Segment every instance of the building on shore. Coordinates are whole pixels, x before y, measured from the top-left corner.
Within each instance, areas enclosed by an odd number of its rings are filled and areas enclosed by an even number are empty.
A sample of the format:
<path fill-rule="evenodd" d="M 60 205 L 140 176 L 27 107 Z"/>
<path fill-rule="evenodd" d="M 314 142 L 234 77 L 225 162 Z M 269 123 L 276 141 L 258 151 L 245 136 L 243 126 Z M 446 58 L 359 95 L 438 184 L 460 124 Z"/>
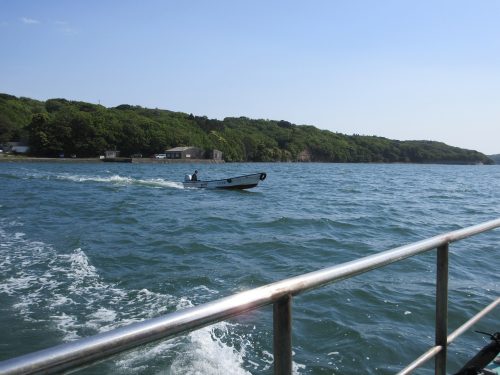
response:
<path fill-rule="evenodd" d="M 105 152 L 105 158 L 108 159 L 115 158 L 119 157 L 120 153 L 120 151 L 112 150 L 108 150 L 106 151 Z"/>
<path fill-rule="evenodd" d="M 3 145 L 2 146 L 2 150 L 6 152 L 8 152 L 16 154 L 25 154 L 29 152 L 29 146 L 21 142 L 8 142 Z"/>
<path fill-rule="evenodd" d="M 165 151 L 166 158 L 169 159 L 202 159 L 203 157 L 203 152 L 201 149 L 194 147 L 176 147 Z"/>
<path fill-rule="evenodd" d="M 191 159 L 196 160 L 205 159 L 209 159 L 221 161 L 222 159 L 222 152 L 218 150 L 212 150 L 206 153 L 202 149 L 195 147 L 189 146 L 191 147 L 176 147 L 165 151 L 165 159 Z"/>
<path fill-rule="evenodd" d="M 216 161 L 221 161 L 222 159 L 222 155 L 223 155 L 222 151 L 214 149 L 209 152 L 209 159 L 218 160 Z"/>

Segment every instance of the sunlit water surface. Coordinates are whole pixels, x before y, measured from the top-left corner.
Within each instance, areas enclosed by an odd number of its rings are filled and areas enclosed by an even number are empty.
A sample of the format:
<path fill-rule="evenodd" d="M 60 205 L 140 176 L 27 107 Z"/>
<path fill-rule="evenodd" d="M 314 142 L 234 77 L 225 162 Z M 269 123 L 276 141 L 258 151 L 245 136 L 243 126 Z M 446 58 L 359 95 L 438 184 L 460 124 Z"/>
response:
<path fill-rule="evenodd" d="M 500 166 L 476 166 L 331 164 L 226 164 L 220 165 L 156 164 L 0 163 L 0 360 L 77 339 L 209 301 L 292 276 L 341 263 L 446 232 L 500 217 Z M 298 374 L 388 374 L 396 372 L 422 354 L 434 341 L 435 252 L 429 253 L 295 297 L 293 303 L 293 334 L 294 372 Z M 198 331 L 122 354 L 102 363 L 80 371 L 85 374 L 272 374 L 272 309 L 268 307 Z M 450 330 L 456 328 L 499 294 L 498 266 L 500 238 L 498 230 L 450 246 Z M 265 171 L 269 177 L 256 188 L 244 192 L 184 189 L 181 183 L 184 175 L 197 168 L 201 178 L 212 179 Z M 456 369 L 487 341 L 472 331 L 461 337 L 449 350 L 449 369 Z M 499 311 L 494 312 L 474 328 L 485 331 L 499 331 Z M 432 374 L 432 364 L 417 373 Z"/>

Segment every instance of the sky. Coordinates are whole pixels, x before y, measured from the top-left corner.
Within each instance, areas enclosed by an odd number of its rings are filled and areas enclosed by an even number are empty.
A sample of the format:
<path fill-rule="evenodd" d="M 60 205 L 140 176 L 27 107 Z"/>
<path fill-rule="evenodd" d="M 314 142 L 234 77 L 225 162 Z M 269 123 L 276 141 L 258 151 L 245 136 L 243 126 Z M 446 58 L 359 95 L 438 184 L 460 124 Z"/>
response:
<path fill-rule="evenodd" d="M 126 104 L 177 111 L 219 119 L 243 116 L 255 119 L 285 120 L 298 125 L 308 125 L 346 134 L 374 135 L 399 140 L 432 140 L 489 154 L 500 154 L 500 1 L 424 0 L 373 1 L 369 0 L 315 0 L 307 1 L 255 0 L 249 1 L 227 0 L 115 0 L 0 0 L 0 92 L 42 100 L 60 98 L 97 103 L 110 107 Z"/>

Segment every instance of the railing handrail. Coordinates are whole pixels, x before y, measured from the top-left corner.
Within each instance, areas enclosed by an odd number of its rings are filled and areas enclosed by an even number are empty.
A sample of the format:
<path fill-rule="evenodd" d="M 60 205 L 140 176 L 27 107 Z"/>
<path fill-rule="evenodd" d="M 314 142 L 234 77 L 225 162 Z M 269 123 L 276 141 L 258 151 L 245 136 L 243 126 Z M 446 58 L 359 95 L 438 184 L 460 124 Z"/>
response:
<path fill-rule="evenodd" d="M 450 232 L 338 265 L 289 278 L 193 307 L 178 311 L 159 317 L 136 323 L 75 341 L 0 362 L 0 374 L 34 373 L 38 372 L 53 373 L 103 359 L 117 353 L 158 340 L 164 339 L 222 321 L 251 310 L 275 303 L 284 299 L 321 286 L 355 276 L 360 274 L 457 241 L 492 229 L 500 227 L 500 218 L 488 222 Z"/>

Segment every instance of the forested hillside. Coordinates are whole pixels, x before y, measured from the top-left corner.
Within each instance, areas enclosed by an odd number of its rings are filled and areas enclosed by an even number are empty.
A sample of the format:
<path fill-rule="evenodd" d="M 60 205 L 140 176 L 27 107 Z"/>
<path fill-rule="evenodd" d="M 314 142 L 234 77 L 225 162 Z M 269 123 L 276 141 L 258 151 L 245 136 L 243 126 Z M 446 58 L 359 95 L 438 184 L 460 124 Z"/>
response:
<path fill-rule="evenodd" d="M 123 105 L 113 108 L 82 102 L 59 99 L 51 99 L 44 102 L 0 93 L 0 144 L 11 141 L 22 141 L 28 144 L 32 155 L 54 157 L 62 153 L 67 155 L 74 154 L 80 157 L 94 157 L 101 154 L 106 150 L 120 150 L 122 157 L 140 153 L 146 156 L 163 152 L 169 148 L 179 146 L 196 146 L 206 150 L 217 149 L 222 151 L 226 161 L 295 161 L 346 162 L 405 162 L 428 163 L 492 163 L 491 159 L 476 151 L 466 150 L 431 141 L 398 141 L 379 137 L 355 135 L 351 136 L 318 129 L 312 126 L 296 125 L 286 121 L 256 120 L 243 117 L 218 120 L 165 110 L 143 108 L 139 106 Z"/>
<path fill-rule="evenodd" d="M 495 164 L 500 164 L 500 154 L 496 154 L 494 155 L 488 155 L 489 158 L 494 161 Z"/>

